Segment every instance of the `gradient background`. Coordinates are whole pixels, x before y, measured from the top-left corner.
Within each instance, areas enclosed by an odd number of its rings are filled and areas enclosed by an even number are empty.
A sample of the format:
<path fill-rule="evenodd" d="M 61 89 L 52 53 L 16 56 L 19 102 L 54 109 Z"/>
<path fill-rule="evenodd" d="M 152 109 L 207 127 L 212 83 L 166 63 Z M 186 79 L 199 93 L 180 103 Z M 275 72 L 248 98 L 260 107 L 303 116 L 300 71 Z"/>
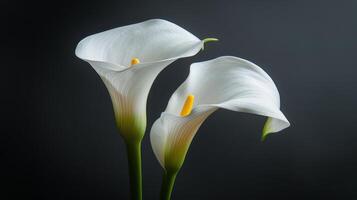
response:
<path fill-rule="evenodd" d="M 212 115 L 200 129 L 194 140 L 184 165 L 178 177 L 172 198 L 174 200 L 221 199 L 337 199 L 357 199 L 357 117 L 355 113 L 357 109 L 357 67 L 356 63 L 357 41 L 357 0 L 336 1 L 238 0 L 224 1 L 134 1 L 26 1 L 5 1 L 0 2 L 1 9 L 1 52 L 1 98 L 2 127 L 1 140 L 1 179 L 5 184 L 0 199 L 14 199 L 22 195 L 26 199 L 86 199 L 128 199 L 128 179 L 125 147 L 115 127 L 111 102 L 104 85 L 93 69 L 86 63 L 75 57 L 74 52 L 77 43 L 86 36 L 109 29 L 154 18 L 162 18 L 178 24 L 200 38 L 217 37 L 221 42 L 208 44 L 205 50 L 194 57 L 178 60 L 162 72 L 154 83 L 148 99 L 148 132 L 153 122 L 165 108 L 170 95 L 186 77 L 191 63 L 210 59 L 223 55 L 233 55 L 253 61 L 264 69 L 274 80 L 281 94 L 282 109 L 293 126 L 269 137 L 265 143 L 260 142 L 261 131 L 265 118 L 257 116 L 221 110 Z M 151 149 L 147 133 L 143 143 L 144 199 L 158 199 L 160 187 L 162 170 Z"/>

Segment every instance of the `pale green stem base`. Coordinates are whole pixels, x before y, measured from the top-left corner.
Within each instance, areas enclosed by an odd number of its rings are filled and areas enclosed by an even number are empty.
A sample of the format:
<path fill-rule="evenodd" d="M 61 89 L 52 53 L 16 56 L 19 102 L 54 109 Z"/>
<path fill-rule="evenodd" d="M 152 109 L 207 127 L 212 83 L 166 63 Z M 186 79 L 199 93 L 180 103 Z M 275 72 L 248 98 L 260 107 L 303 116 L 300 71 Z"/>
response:
<path fill-rule="evenodd" d="M 177 172 L 171 173 L 173 172 L 166 172 L 165 170 L 163 177 L 161 192 L 161 196 L 160 199 L 163 200 L 170 200 L 172 191 L 173 191 L 174 184 L 177 174 Z"/>
<path fill-rule="evenodd" d="M 142 181 L 141 160 L 141 142 L 128 142 L 126 143 L 127 149 L 128 161 L 129 165 L 129 169 L 130 187 L 131 199 L 134 200 L 142 200 Z"/>

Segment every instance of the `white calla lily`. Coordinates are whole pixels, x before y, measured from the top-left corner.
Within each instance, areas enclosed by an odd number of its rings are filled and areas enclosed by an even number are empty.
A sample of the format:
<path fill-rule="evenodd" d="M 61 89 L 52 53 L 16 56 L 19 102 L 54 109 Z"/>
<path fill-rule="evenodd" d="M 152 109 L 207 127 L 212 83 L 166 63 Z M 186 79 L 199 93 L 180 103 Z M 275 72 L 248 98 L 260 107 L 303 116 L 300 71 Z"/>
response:
<path fill-rule="evenodd" d="M 166 109 L 154 123 L 150 134 L 153 151 L 162 166 L 165 170 L 165 175 L 162 192 L 162 199 L 169 199 L 175 177 L 183 163 L 191 142 L 197 131 L 206 118 L 215 111 L 220 108 L 236 111 L 260 115 L 269 117 L 263 129 L 263 139 L 268 134 L 287 128 L 290 124 L 284 115 L 280 110 L 280 99 L 278 91 L 272 79 L 258 66 L 246 60 L 235 57 L 226 56 L 203 62 L 191 64 L 190 74 L 184 83 L 174 92 L 169 101 Z"/>
<path fill-rule="evenodd" d="M 170 22 L 159 19 L 152 19 L 144 22 L 117 28 L 89 36 L 79 42 L 75 51 L 76 56 L 88 62 L 100 76 L 108 89 L 113 105 L 115 115 L 116 123 L 128 147 L 128 154 L 133 154 L 132 157 L 140 157 L 140 143 L 143 137 L 146 127 L 146 104 L 149 91 L 157 75 L 167 66 L 171 63 L 180 58 L 192 56 L 199 52 L 206 41 L 213 41 L 215 39 L 201 40 L 189 32 L 178 26 Z M 130 161 L 129 157 L 130 165 L 139 165 L 140 159 Z M 141 200 L 141 191 L 132 191 L 132 193 L 139 193 L 137 198 L 132 198 Z M 130 168 L 137 168 L 140 166 L 131 166 Z M 137 181 L 141 182 L 138 177 Z M 134 173 L 142 173 L 138 171 Z"/>
<path fill-rule="evenodd" d="M 75 52 L 78 57 L 90 63 L 103 80 L 110 94 L 112 101 L 118 126 L 124 138 L 141 137 L 144 132 L 146 125 L 146 102 L 149 91 L 155 78 L 164 68 L 177 59 L 195 55 L 203 46 L 204 42 L 182 28 L 170 22 L 159 19 L 154 19 L 143 22 L 113 29 L 86 37 L 78 45 Z M 137 137 L 133 135 L 140 133 Z"/>

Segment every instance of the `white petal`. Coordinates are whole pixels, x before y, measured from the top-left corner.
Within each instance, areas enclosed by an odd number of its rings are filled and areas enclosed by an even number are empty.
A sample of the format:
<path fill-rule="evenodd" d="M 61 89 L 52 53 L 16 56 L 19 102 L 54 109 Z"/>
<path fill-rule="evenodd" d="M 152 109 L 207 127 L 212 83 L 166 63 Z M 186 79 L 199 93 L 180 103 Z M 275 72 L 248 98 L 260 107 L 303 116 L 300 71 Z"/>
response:
<path fill-rule="evenodd" d="M 119 71 L 129 67 L 132 58 L 138 58 L 141 63 L 150 63 L 170 59 L 175 59 L 194 55 L 202 48 L 203 42 L 193 35 L 179 26 L 167 21 L 159 19 L 154 19 L 143 22 L 113 29 L 89 36 L 82 40 L 78 45 L 76 49 L 76 55 L 80 58 L 89 61 L 95 61 L 97 65 Z M 109 63 L 108 66 L 101 63 Z"/>
<path fill-rule="evenodd" d="M 179 169 L 183 163 L 186 153 L 193 138 L 199 128 L 206 118 L 217 109 L 213 107 L 202 107 L 198 108 L 187 117 L 180 117 L 167 112 L 162 113 L 161 117 L 155 121 L 152 127 L 150 134 L 151 144 L 156 157 L 159 161 L 162 167 L 168 170 L 172 170 L 174 171 Z"/>
<path fill-rule="evenodd" d="M 102 68 L 97 68 L 93 66 L 101 77 L 107 88 L 111 97 L 116 118 L 117 124 L 120 129 L 122 134 L 131 134 L 137 132 L 143 133 L 145 131 L 146 123 L 146 109 L 147 97 L 151 87 L 155 79 L 162 69 L 163 69 L 173 61 L 162 61 L 162 62 L 142 64 L 142 67 L 135 67 L 122 71 L 115 71 Z"/>
<path fill-rule="evenodd" d="M 227 56 L 204 62 L 191 64 L 190 74 L 186 80 L 175 92 L 170 99 L 165 112 L 155 123 L 156 128 L 151 130 L 152 144 L 155 153 L 163 167 L 166 165 L 167 157 L 162 152 L 166 153 L 183 150 L 172 150 L 173 144 L 180 143 L 187 143 L 185 151 L 187 151 L 189 145 L 199 126 L 215 109 L 220 108 L 236 111 L 250 113 L 269 117 L 263 131 L 263 137 L 270 133 L 279 131 L 291 125 L 280 110 L 280 99 L 278 91 L 272 79 L 260 68 L 256 65 L 246 60 L 235 57 L 229 57 Z M 196 116 L 204 116 L 202 122 L 196 123 L 197 127 L 193 127 L 186 129 L 187 133 L 182 133 L 181 127 L 188 123 L 190 116 L 182 118 L 179 114 L 186 99 L 189 94 L 195 95 L 195 102 L 191 115 Z M 162 123 L 173 117 L 177 117 L 172 122 Z"/>
<path fill-rule="evenodd" d="M 164 20 L 157 19 L 117 28 L 89 36 L 81 41 L 76 48 L 76 55 L 80 58 L 90 63 L 103 80 L 109 91 L 114 107 L 117 123 L 122 132 L 127 132 L 144 131 L 146 124 L 146 102 L 149 91 L 156 77 L 164 68 L 177 59 L 194 55 L 199 52 L 202 47 L 203 42 L 193 35 L 180 27 L 170 22 Z M 136 58 L 140 59 L 140 64 L 130 66 L 131 59 Z M 141 130 L 133 130 L 133 126 L 135 128 Z"/>
<path fill-rule="evenodd" d="M 178 88 L 169 101 L 166 112 L 178 114 L 187 95 L 192 93 L 195 97 L 195 107 L 204 106 L 213 106 L 230 110 L 255 114 L 273 118 L 266 132 L 277 132 L 289 126 L 289 122 L 280 110 L 280 98 L 279 93 L 274 83 L 267 73 L 255 64 L 243 59 L 229 56 L 221 57 L 205 62 L 195 63 L 191 65 L 190 74 L 186 81 Z"/>

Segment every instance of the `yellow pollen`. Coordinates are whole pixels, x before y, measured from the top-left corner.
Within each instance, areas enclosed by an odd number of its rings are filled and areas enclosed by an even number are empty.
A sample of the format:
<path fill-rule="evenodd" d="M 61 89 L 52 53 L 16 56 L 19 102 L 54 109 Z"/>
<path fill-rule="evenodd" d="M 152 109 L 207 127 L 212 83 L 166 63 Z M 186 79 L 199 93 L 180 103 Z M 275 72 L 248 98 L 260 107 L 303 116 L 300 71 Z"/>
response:
<path fill-rule="evenodd" d="M 190 94 L 191 95 L 188 95 L 184 104 L 181 111 L 180 115 L 183 117 L 184 117 L 190 114 L 192 110 L 194 102 L 194 95 Z"/>
<path fill-rule="evenodd" d="M 140 60 L 139 59 L 134 57 L 131 61 L 131 65 L 139 64 L 140 62 Z"/>

